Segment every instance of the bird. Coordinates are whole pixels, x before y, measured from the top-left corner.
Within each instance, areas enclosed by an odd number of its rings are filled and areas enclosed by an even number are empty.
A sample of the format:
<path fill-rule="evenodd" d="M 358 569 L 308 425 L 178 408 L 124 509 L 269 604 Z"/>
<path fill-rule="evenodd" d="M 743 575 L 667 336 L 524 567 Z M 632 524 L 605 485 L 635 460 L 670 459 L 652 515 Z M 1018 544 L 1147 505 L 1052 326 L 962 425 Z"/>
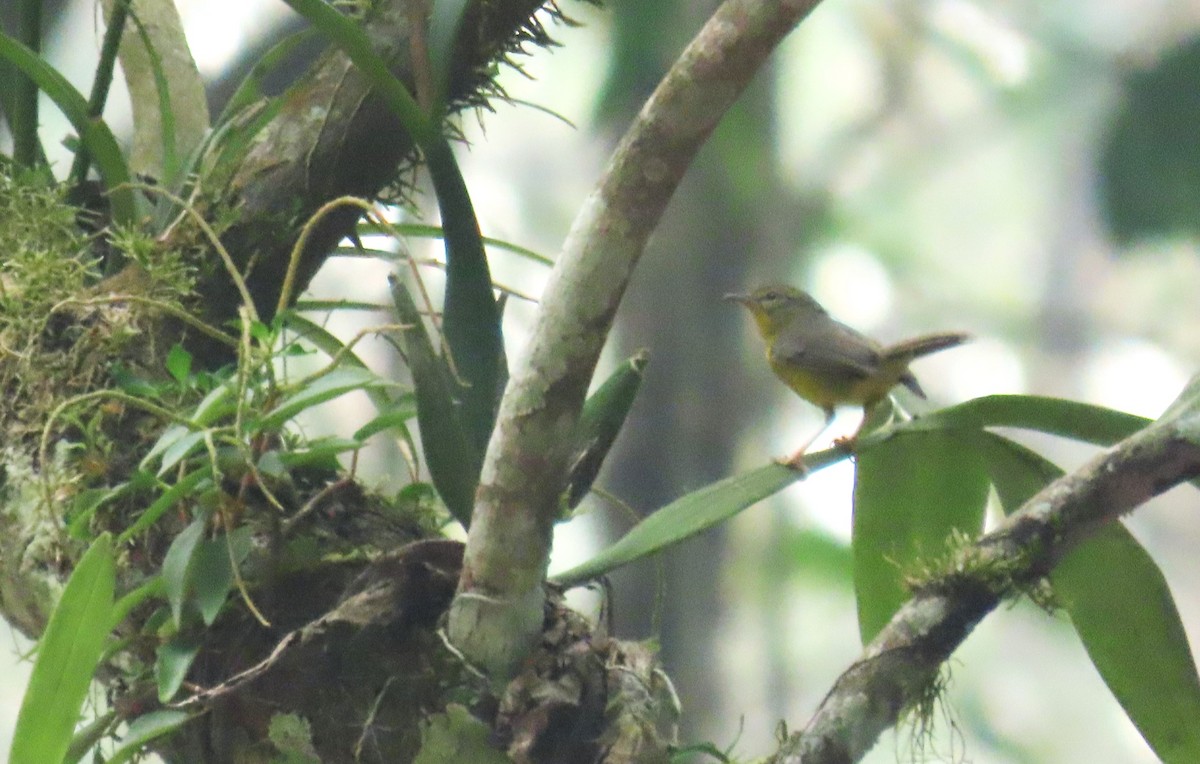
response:
<path fill-rule="evenodd" d="M 725 299 L 742 305 L 749 310 L 765 345 L 767 361 L 776 375 L 799 396 L 822 409 L 826 417 L 823 426 L 795 452 L 775 461 L 799 471 L 805 471 L 804 456 L 806 451 L 831 424 L 838 405 L 855 405 L 863 408 L 863 421 L 851 436 L 835 441 L 838 445 L 852 450 L 873 408 L 897 385 L 903 385 L 920 398 L 927 396 L 908 366 L 914 359 L 962 344 L 971 338 L 965 332 L 941 332 L 924 335 L 886 346 L 836 320 L 808 293 L 787 285 L 767 285 L 746 294 L 726 294 Z"/>

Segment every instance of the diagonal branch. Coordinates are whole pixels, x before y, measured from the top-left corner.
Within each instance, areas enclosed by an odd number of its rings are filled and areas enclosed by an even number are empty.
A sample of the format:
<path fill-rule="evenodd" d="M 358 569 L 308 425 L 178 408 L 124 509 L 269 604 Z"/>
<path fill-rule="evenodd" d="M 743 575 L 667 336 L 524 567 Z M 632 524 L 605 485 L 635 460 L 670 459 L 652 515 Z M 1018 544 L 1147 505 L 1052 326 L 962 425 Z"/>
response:
<path fill-rule="evenodd" d="M 513 378 L 505 394 L 483 468 L 458 596 L 450 612 L 450 638 L 468 657 L 501 676 L 509 672 L 533 642 L 541 627 L 544 580 L 553 522 L 559 515 L 568 457 L 583 400 L 618 305 L 647 240 L 694 155 L 779 42 L 816 6 L 818 0 L 726 0 L 685 50 L 657 88 L 617 148 L 599 184 L 580 209 L 547 286 L 526 362 Z"/>
<path fill-rule="evenodd" d="M 915 705 L 936 677 L 942 664 L 985 616 L 1011 591 L 990 584 L 979 575 L 954 573 L 920 589 L 866 648 L 861 658 L 840 676 L 803 732 L 790 735 L 771 761 L 781 764 L 844 764 L 860 760 L 873 746 L 881 732 L 895 724 L 901 712 Z M 1101 454 L 1074 473 L 1054 481 L 1028 501 L 999 528 L 977 540 L 970 556 L 981 563 L 973 569 L 1004 569 L 1018 589 L 1031 586 L 1046 576 L 1068 551 L 1102 527 L 1151 498 L 1200 474 L 1200 450 L 1194 428 L 1184 417 L 1171 417 L 1151 425 Z"/>

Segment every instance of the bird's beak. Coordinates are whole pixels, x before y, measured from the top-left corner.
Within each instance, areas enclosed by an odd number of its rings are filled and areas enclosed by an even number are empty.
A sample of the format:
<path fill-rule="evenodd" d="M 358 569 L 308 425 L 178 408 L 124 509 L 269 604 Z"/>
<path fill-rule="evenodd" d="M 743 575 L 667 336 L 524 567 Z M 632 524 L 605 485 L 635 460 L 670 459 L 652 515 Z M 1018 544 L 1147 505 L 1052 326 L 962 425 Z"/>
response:
<path fill-rule="evenodd" d="M 750 301 L 750 296 L 746 294 L 734 293 L 728 293 L 723 296 L 722 300 L 729 302 L 735 302 L 744 305 L 748 305 Z"/>

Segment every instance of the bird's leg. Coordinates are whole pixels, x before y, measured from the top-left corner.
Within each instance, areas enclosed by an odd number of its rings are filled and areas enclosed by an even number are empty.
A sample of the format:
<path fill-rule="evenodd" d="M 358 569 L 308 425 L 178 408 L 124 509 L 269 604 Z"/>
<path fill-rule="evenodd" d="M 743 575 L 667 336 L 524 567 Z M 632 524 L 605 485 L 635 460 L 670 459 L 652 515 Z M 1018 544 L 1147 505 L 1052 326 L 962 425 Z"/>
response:
<path fill-rule="evenodd" d="M 788 456 L 779 458 L 774 461 L 779 464 L 801 472 L 806 472 L 807 468 L 804 462 L 804 455 L 808 448 L 824 433 L 828 430 L 835 417 L 835 408 L 825 409 L 826 416 L 823 426 L 801 446 Z"/>
<path fill-rule="evenodd" d="M 858 438 L 867 424 L 876 403 L 876 401 L 870 401 L 863 405 L 863 416 L 861 421 L 856 429 L 851 435 L 839 437 L 834 440 L 834 445 L 847 451 L 853 453 Z"/>

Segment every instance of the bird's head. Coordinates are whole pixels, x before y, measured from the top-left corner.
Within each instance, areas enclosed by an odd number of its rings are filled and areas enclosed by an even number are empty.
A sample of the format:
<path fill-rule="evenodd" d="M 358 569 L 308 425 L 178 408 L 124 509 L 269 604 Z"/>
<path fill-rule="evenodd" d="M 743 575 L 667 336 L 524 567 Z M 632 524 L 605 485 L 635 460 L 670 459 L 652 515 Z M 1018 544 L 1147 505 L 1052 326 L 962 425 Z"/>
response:
<path fill-rule="evenodd" d="M 825 310 L 807 293 L 788 285 L 770 285 L 759 288 L 748 294 L 727 294 L 724 299 L 742 304 L 752 313 L 760 332 L 764 338 L 771 339 L 784 327 L 798 320 L 806 320 L 827 315 Z"/>

